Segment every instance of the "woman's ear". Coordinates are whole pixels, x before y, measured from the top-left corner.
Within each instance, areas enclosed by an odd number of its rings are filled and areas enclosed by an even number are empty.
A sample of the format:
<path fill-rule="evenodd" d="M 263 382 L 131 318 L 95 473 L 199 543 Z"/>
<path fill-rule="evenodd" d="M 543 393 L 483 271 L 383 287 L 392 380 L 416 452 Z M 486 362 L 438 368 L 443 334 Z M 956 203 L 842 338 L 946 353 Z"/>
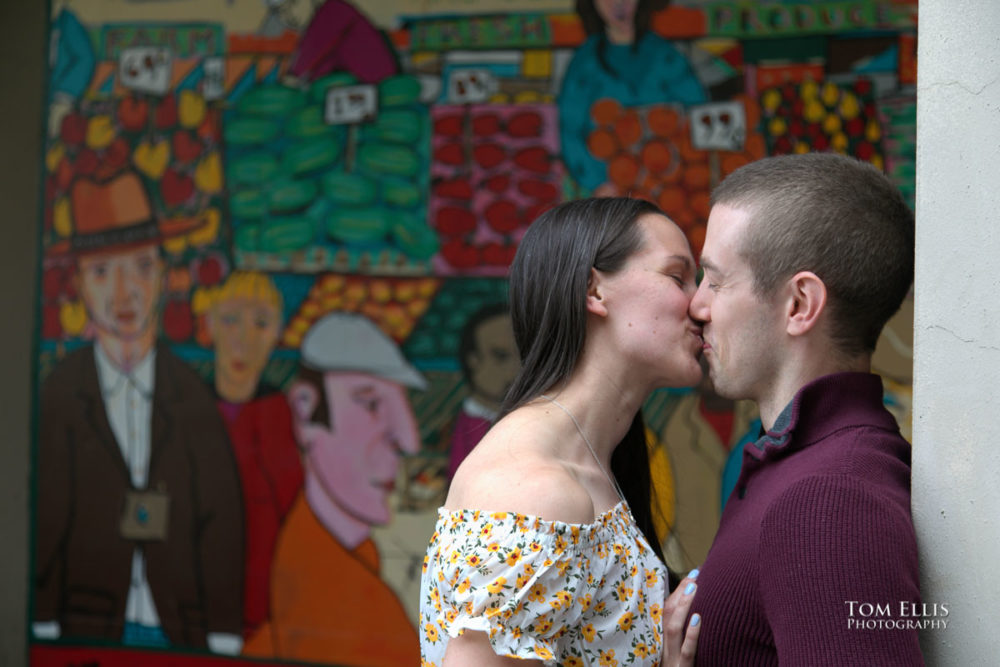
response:
<path fill-rule="evenodd" d="M 815 274 L 808 271 L 803 271 L 794 275 L 787 283 L 789 289 L 786 316 L 786 331 L 793 336 L 801 336 L 815 328 L 824 312 L 827 299 L 827 292 L 824 282 Z"/>
<path fill-rule="evenodd" d="M 595 268 L 591 268 L 587 289 L 587 311 L 600 317 L 606 317 L 608 313 L 607 307 L 604 298 L 604 287 L 603 273 Z"/>

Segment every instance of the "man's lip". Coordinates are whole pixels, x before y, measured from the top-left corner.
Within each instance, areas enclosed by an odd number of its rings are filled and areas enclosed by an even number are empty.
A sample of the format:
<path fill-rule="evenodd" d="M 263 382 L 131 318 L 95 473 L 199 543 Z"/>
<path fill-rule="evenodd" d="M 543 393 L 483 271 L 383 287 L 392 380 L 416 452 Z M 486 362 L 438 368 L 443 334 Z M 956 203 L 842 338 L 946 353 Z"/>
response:
<path fill-rule="evenodd" d="M 116 312 L 115 316 L 117 320 L 130 323 L 136 319 L 136 315 L 135 311 L 128 310 L 130 311 L 120 311 Z"/>

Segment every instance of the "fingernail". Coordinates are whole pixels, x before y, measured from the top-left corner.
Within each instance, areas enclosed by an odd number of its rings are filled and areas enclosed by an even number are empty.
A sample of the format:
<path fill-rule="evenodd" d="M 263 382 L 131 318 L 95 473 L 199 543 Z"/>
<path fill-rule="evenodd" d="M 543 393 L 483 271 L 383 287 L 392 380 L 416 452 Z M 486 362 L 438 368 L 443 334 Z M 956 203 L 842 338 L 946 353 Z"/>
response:
<path fill-rule="evenodd" d="M 700 621 L 700 615 L 695 613 L 692 617 L 690 624 L 690 627 L 695 627 L 699 625 Z"/>
<path fill-rule="evenodd" d="M 701 571 L 699 569 L 695 568 L 688 573 L 687 578 L 692 579 L 696 579 Z"/>
<path fill-rule="evenodd" d="M 695 589 L 695 584 L 692 582 L 687 585 L 685 589 L 684 594 L 687 595 L 691 594 Z"/>

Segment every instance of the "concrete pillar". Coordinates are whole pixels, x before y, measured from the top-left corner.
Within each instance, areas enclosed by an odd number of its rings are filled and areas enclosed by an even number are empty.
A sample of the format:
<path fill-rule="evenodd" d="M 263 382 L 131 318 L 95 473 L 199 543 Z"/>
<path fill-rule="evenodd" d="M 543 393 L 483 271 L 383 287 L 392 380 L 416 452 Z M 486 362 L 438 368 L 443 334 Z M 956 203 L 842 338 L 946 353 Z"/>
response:
<path fill-rule="evenodd" d="M 919 6 L 918 69 L 918 132 L 917 145 L 913 493 L 913 510 L 921 556 L 922 588 L 924 602 L 947 606 L 946 629 L 926 630 L 921 639 L 928 665 L 996 665 L 997 621 L 1000 616 L 1000 438 L 998 387 L 1000 380 L 1000 7 L 995 0 L 922 0 Z"/>

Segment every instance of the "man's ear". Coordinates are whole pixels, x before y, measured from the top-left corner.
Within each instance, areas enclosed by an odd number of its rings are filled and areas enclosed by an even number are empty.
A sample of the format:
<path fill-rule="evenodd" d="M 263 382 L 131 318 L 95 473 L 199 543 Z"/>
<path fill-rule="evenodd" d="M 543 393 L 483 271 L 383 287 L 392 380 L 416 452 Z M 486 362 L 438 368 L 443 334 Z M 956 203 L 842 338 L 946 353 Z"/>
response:
<path fill-rule="evenodd" d="M 591 268 L 590 274 L 587 287 L 587 311 L 600 317 L 606 317 L 608 313 L 607 307 L 604 298 L 604 293 L 603 274 L 595 268 Z"/>
<path fill-rule="evenodd" d="M 801 336 L 814 329 L 825 311 L 825 307 L 827 300 L 827 291 L 824 283 L 815 273 L 807 271 L 803 271 L 796 274 L 786 283 L 787 289 L 786 331 L 791 336 Z"/>

